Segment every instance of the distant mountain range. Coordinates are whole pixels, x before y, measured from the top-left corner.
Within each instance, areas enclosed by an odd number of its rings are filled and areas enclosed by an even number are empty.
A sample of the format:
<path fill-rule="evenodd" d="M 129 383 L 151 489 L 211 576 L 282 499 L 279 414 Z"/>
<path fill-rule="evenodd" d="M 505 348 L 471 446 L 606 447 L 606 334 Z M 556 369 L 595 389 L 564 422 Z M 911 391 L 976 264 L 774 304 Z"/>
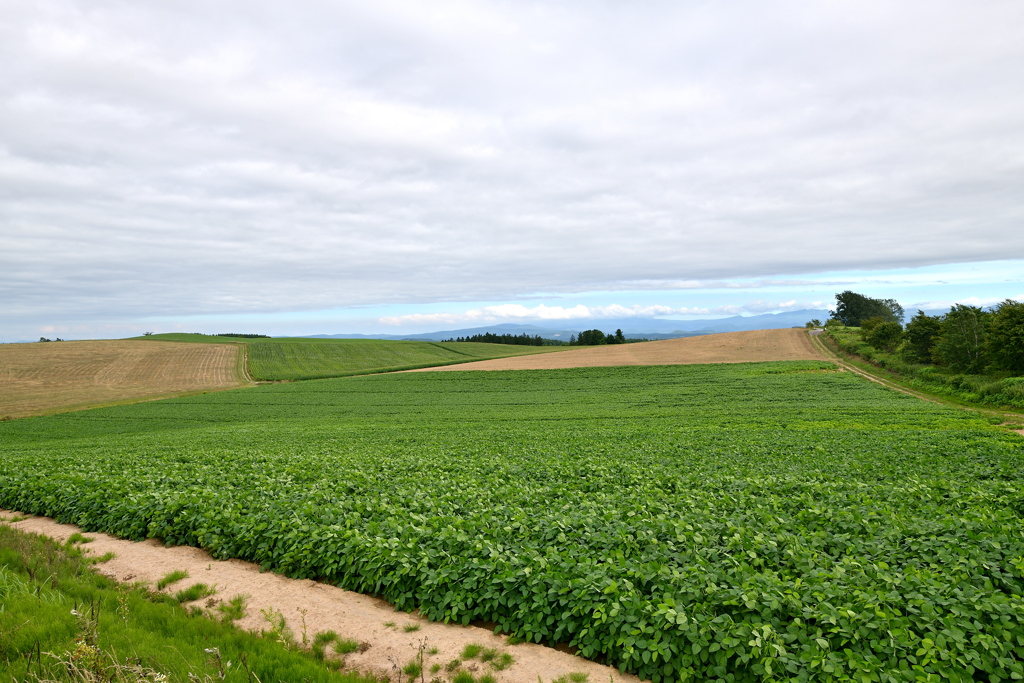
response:
<path fill-rule="evenodd" d="M 538 335 L 544 338 L 568 341 L 570 337 L 584 330 L 599 329 L 606 333 L 621 329 L 627 338 L 667 339 L 727 332 L 786 328 L 804 325 L 808 321 L 816 318 L 824 322 L 831 315 L 828 309 L 804 309 L 796 311 L 750 316 L 733 316 L 728 318 L 683 321 L 675 320 L 624 318 L 616 319 L 561 320 L 550 326 L 543 326 L 505 323 L 486 326 L 424 333 L 412 335 L 358 334 L 329 334 L 306 335 L 307 338 L 411 340 L 436 341 L 487 333 L 520 335 L 524 333 L 533 336 Z"/>

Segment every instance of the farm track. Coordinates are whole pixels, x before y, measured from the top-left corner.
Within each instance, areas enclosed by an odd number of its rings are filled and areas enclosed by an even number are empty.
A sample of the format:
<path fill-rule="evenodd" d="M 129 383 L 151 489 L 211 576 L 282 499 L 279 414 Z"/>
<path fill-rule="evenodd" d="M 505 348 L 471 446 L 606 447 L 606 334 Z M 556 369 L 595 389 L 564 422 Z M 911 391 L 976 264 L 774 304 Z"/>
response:
<path fill-rule="evenodd" d="M 0 345 L 0 417 L 22 417 L 174 396 L 197 392 L 235 388 L 251 384 L 246 373 L 243 344 L 198 344 L 125 340 L 90 341 Z"/>
<path fill-rule="evenodd" d="M 451 366 L 416 369 L 408 372 L 464 371 L 471 370 L 530 370 L 651 365 L 701 364 L 826 359 L 822 351 L 813 345 L 803 329 L 775 329 L 726 333 L 639 343 L 582 348 L 535 356 L 522 356 L 473 362 Z"/>

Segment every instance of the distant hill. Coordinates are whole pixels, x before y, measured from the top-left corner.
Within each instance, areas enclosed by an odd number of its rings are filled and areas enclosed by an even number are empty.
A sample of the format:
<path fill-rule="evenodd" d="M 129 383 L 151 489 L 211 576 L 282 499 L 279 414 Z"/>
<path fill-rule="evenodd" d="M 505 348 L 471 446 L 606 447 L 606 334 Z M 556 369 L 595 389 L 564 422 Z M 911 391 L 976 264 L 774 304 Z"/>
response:
<path fill-rule="evenodd" d="M 544 338 L 568 341 L 571 336 L 588 329 L 599 329 L 605 332 L 613 332 L 617 329 L 622 329 L 627 338 L 667 339 L 725 332 L 783 328 L 801 326 L 815 318 L 825 321 L 831 313 L 826 309 L 805 309 L 797 311 L 749 316 L 735 316 L 717 319 L 693 320 L 640 319 L 634 318 L 573 320 L 561 320 L 551 326 L 545 326 L 505 323 L 485 326 L 424 333 L 412 335 L 358 334 L 329 334 L 304 335 L 311 338 L 335 338 L 434 341 L 486 333 L 539 335 Z"/>

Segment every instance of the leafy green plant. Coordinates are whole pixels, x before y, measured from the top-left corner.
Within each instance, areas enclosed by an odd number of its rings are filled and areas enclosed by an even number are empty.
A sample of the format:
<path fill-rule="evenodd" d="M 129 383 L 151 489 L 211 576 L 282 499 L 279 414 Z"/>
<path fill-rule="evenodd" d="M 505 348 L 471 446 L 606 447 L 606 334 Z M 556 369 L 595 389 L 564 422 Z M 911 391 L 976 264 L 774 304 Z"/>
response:
<path fill-rule="evenodd" d="M 737 683 L 775 679 L 821 680 L 825 663 L 846 675 L 869 661 L 878 680 L 904 680 L 903 663 L 915 660 L 914 676 L 965 680 L 1018 674 L 1024 626 L 1014 619 L 1024 584 L 1024 440 L 978 416 L 900 395 L 816 361 L 696 366 L 600 368 L 512 373 L 418 373 L 284 384 L 0 424 L 0 508 L 26 510 L 133 539 L 153 538 L 204 548 L 216 558 L 238 557 L 296 578 L 312 578 L 382 597 L 398 608 L 449 623 L 488 622 L 529 642 L 560 643 L 648 680 L 685 670 L 693 680 L 714 680 L 727 670 Z M 987 390 L 966 374 L 957 380 L 958 392 Z"/>
<path fill-rule="evenodd" d="M 190 576 L 186 570 L 175 570 L 168 573 L 157 582 L 156 586 L 158 590 L 162 590 L 168 586 Z"/>

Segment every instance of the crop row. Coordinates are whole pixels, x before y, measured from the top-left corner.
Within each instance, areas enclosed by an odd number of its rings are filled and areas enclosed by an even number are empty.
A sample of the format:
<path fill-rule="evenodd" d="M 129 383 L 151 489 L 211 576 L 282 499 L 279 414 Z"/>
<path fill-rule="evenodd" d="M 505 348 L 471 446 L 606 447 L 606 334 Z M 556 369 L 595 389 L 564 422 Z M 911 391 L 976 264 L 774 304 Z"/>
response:
<path fill-rule="evenodd" d="M 657 681 L 866 680 L 998 680 L 1024 674 L 1024 450 L 1021 439 L 965 414 L 899 395 L 812 361 L 791 363 L 589 369 L 506 373 L 438 373 L 354 378 L 272 386 L 0 424 L 0 506 L 49 515 L 96 530 L 206 548 L 218 557 L 241 557 L 273 569 L 383 596 L 404 610 L 420 609 L 433 620 L 494 622 L 499 630 L 540 642 L 569 642 L 589 656 Z"/>
<path fill-rule="evenodd" d="M 552 351 L 557 347 L 540 347 L 477 343 L 440 343 L 421 341 L 351 340 L 305 341 L 274 340 L 249 342 L 249 367 L 253 377 L 263 380 L 289 380 L 322 378 L 449 365 L 477 360 Z"/>

